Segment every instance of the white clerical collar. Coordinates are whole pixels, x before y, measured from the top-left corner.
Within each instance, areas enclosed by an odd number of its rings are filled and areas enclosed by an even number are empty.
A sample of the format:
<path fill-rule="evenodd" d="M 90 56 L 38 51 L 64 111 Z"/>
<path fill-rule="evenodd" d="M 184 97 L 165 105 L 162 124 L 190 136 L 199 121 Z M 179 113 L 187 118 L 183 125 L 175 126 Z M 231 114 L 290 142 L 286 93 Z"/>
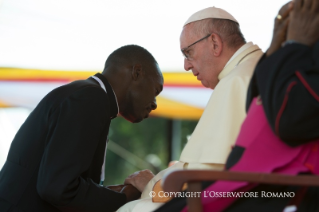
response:
<path fill-rule="evenodd" d="M 96 76 L 90 76 L 97 81 L 100 85 L 103 90 L 107 93 L 107 91 L 104 84 L 101 79 Z M 117 107 L 117 116 L 119 113 L 119 108 L 118 104 L 117 97 L 112 87 L 110 85 L 109 88 L 110 86 L 114 95 Z"/>
<path fill-rule="evenodd" d="M 117 97 L 112 87 L 113 94 L 114 94 L 117 107 L 117 116 L 119 113 L 119 108 L 118 104 Z"/>

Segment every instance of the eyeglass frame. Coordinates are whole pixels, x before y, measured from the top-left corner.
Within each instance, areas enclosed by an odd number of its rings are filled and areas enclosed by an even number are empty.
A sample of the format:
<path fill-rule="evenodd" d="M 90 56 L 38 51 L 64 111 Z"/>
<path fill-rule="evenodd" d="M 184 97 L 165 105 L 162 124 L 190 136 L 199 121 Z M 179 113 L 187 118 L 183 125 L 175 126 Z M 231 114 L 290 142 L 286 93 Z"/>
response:
<path fill-rule="evenodd" d="M 185 59 L 189 60 L 189 56 L 186 55 L 185 50 L 186 50 L 197 43 L 209 37 L 211 34 L 209 34 L 204 37 L 200 39 L 186 47 L 182 49 L 181 50 L 182 54 L 184 55 Z"/>

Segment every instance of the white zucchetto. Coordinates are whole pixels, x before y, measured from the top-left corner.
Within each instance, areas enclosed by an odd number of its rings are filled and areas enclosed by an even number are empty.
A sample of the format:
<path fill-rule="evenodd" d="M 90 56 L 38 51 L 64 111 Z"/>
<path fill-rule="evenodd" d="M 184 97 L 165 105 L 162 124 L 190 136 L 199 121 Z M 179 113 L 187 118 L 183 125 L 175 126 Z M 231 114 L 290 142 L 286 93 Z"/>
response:
<path fill-rule="evenodd" d="M 223 19 L 227 19 L 235 22 L 239 24 L 238 22 L 231 14 L 224 10 L 219 8 L 214 7 L 210 7 L 205 9 L 204 9 L 197 12 L 190 16 L 186 22 L 185 22 L 184 26 L 190 23 L 201 20 L 210 18 Z"/>

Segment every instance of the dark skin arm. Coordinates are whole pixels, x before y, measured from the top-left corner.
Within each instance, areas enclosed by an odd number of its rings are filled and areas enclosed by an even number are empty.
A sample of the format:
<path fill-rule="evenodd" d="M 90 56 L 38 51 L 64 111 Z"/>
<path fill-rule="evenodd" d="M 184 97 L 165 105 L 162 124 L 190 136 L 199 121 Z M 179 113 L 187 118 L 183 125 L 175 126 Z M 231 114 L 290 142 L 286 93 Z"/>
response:
<path fill-rule="evenodd" d="M 128 176 L 125 180 L 124 184 L 122 185 L 114 185 L 106 186 L 106 188 L 110 189 L 117 192 L 123 193 L 126 195 L 127 201 L 128 202 L 138 199 L 141 195 L 141 193 L 144 189 L 146 185 L 154 176 L 154 174 L 149 170 L 141 170 L 143 171 L 138 171 Z"/>
<path fill-rule="evenodd" d="M 313 46 L 319 39 L 319 1 L 317 0 L 295 0 L 293 8 L 290 15 L 290 21 L 288 29 L 287 38 L 289 40 L 293 40 L 305 45 L 309 46 Z"/>
<path fill-rule="evenodd" d="M 141 196 L 141 192 L 136 188 L 132 185 L 124 185 L 121 191 L 121 193 L 124 193 L 126 195 L 127 201 L 128 202 L 139 199 Z"/>
<path fill-rule="evenodd" d="M 278 14 L 281 15 L 282 19 L 277 19 L 277 16 L 275 19 L 274 24 L 274 28 L 272 41 L 270 46 L 266 53 L 266 55 L 267 57 L 271 55 L 279 49 L 281 48 L 283 42 L 284 43 L 285 42 L 287 37 L 287 33 L 289 21 L 289 14 L 293 7 L 293 2 L 289 2 L 283 6 L 280 10 Z"/>
<path fill-rule="evenodd" d="M 136 188 L 132 185 L 109 185 L 111 186 L 106 186 L 104 187 L 117 192 L 124 193 L 126 195 L 127 201 L 128 202 L 135 200 L 136 200 L 141 197 L 141 192 Z"/>
<path fill-rule="evenodd" d="M 271 44 L 269 48 L 266 53 L 267 57 L 277 51 L 286 40 L 290 40 L 309 46 L 313 46 L 319 38 L 319 15 L 318 17 L 319 9 L 319 0 L 296 0 L 287 3 L 280 9 L 279 13 L 282 17 L 282 19 L 275 18 L 275 22 L 273 36 Z"/>
<path fill-rule="evenodd" d="M 137 188 L 140 192 L 144 192 L 143 191 L 145 187 L 148 183 L 154 176 L 154 174 L 149 170 L 140 170 L 142 171 L 138 171 L 128 176 L 125 180 L 124 184 L 126 185 L 130 184 Z"/>

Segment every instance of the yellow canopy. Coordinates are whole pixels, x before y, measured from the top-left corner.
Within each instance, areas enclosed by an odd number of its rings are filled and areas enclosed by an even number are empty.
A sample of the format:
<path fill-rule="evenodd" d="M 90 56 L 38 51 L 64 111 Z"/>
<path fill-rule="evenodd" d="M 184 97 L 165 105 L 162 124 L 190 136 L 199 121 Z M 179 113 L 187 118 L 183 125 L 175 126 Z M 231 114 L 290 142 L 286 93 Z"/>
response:
<path fill-rule="evenodd" d="M 97 71 L 68 71 L 46 70 L 25 69 L 13 68 L 0 68 L 0 107 L 12 107 L 17 106 L 28 107 L 33 109 L 40 100 L 49 92 L 56 87 L 57 87 L 75 80 L 85 79 L 95 74 Z M 158 108 L 150 114 L 150 115 L 176 119 L 199 119 L 208 100 L 212 92 L 212 90 L 203 87 L 190 72 L 169 72 L 167 73 L 163 73 L 164 79 L 164 88 L 162 93 L 157 98 Z"/>

